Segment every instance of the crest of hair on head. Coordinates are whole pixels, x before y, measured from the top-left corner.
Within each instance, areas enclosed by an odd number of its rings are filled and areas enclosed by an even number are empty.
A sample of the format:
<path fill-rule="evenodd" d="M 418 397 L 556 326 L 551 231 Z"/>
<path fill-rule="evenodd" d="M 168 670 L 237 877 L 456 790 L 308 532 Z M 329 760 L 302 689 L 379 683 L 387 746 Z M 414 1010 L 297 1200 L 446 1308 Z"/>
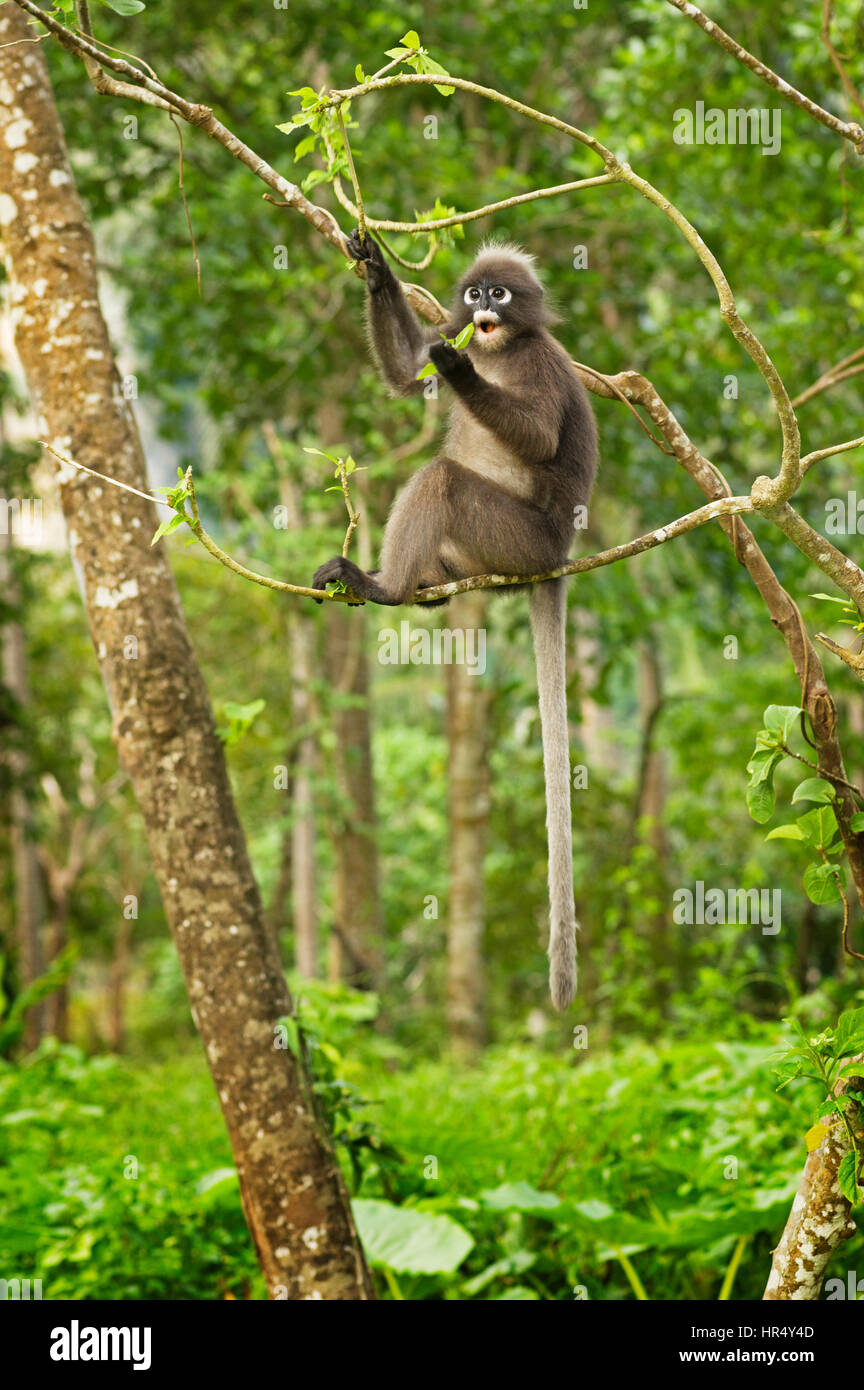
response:
<path fill-rule="evenodd" d="M 474 265 L 482 271 L 485 262 L 501 258 L 513 261 L 526 274 L 543 296 L 542 321 L 547 325 L 553 325 L 559 321 L 560 316 L 543 280 L 535 269 L 535 257 L 516 244 L 501 238 L 492 237 L 483 241 L 477 255 Z"/>
<path fill-rule="evenodd" d="M 540 279 L 535 268 L 535 257 L 526 251 L 517 244 L 498 237 L 493 236 L 482 241 L 476 257 L 477 262 L 497 256 L 503 256 L 515 260 L 527 270 L 539 284 Z"/>

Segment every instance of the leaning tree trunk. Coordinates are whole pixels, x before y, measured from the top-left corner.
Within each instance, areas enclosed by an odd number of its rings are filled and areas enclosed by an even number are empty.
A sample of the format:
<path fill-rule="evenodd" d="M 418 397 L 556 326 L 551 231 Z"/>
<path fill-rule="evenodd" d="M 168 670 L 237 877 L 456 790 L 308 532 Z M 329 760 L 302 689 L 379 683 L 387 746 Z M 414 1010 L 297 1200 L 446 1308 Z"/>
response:
<path fill-rule="evenodd" d="M 851 1213 L 851 1205 L 841 1190 L 838 1180 L 840 1166 L 850 1147 L 845 1125 L 833 1114 L 825 1118 L 831 1127 L 817 1148 L 809 1154 L 784 1232 L 773 1254 L 771 1270 L 763 1299 L 769 1301 L 817 1301 L 829 1261 L 842 1242 L 855 1234 L 857 1228 Z M 846 1115 L 859 1147 L 864 1137 L 861 1103 L 847 1107 Z M 860 1092 L 864 1084 L 857 1078 L 841 1079 L 834 1090 L 838 1095 L 848 1090 Z M 864 1063 L 864 1053 L 851 1060 Z"/>
<path fill-rule="evenodd" d="M 373 1296 L 341 1177 L 325 1130 L 317 1120 L 303 1073 L 291 1049 L 277 1046 L 279 1020 L 291 1011 L 291 1002 L 263 915 L 206 690 L 194 657 L 164 547 L 149 545 L 156 523 L 153 505 L 63 466 L 59 475 L 61 497 L 93 639 L 113 714 L 115 741 L 141 807 L 155 871 L 190 995 L 192 1011 L 205 1049 L 232 1142 L 245 1212 L 271 1296 L 293 1299 L 362 1300 Z M 72 178 L 42 51 L 21 11 L 7 5 L 0 12 L 0 215 L 18 348 L 48 440 L 56 449 L 133 486 L 145 485 L 145 465 L 134 420 L 122 392 L 98 298 L 92 238 Z"/>
<path fill-rule="evenodd" d="M 449 1035 L 453 1051 L 466 1057 L 477 1053 L 484 1044 L 486 1028 L 483 941 L 486 907 L 484 866 L 489 814 L 490 778 L 488 748 L 489 692 L 481 677 L 470 673 L 466 664 L 454 664 L 446 667 L 449 766 L 450 906 L 448 921 L 448 970 L 447 993 Z M 451 607 L 450 626 L 479 629 L 485 626 L 488 597 L 482 590 L 464 594 Z"/>

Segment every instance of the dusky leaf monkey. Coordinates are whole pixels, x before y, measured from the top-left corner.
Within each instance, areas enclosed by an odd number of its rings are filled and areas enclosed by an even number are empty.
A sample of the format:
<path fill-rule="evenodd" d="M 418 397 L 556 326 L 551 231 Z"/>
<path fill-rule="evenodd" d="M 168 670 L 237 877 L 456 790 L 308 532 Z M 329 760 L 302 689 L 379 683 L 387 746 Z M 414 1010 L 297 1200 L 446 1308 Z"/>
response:
<path fill-rule="evenodd" d="M 422 392 L 418 373 L 430 360 L 454 394 L 443 453 L 420 469 L 396 497 L 385 529 L 379 570 L 367 573 L 341 555 L 321 566 L 314 575 L 314 588 L 339 580 L 359 598 L 388 606 L 411 603 L 418 588 L 487 573 L 533 575 L 565 564 L 573 541 L 576 509 L 587 505 L 598 460 L 596 426 L 587 395 L 567 355 L 547 327 L 552 320 L 531 258 L 513 247 L 486 246 L 457 286 L 448 323 L 442 331 L 421 327 L 374 239 L 355 230 L 347 242 L 349 255 L 365 264 L 371 345 L 381 373 L 396 396 Z M 550 989 L 555 1008 L 565 1009 L 576 991 L 575 909 L 573 885 L 569 746 L 565 684 L 565 580 L 559 579 L 531 585 L 530 611 L 536 661 L 547 801 Z M 465 351 L 456 349 L 440 337 L 453 338 L 471 322 L 475 330 Z"/>

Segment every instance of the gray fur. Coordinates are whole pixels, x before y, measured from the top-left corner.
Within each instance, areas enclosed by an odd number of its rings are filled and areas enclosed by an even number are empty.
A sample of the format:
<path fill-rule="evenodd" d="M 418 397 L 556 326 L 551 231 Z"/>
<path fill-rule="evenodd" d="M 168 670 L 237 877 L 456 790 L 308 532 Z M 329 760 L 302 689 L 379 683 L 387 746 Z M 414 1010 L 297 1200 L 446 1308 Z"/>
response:
<path fill-rule="evenodd" d="M 549 960 L 551 998 L 556 1009 L 564 1010 L 572 1003 L 576 990 L 576 921 L 573 885 L 569 742 L 566 697 L 565 643 L 566 588 L 563 579 L 533 585 L 531 594 L 530 611 L 536 661 L 547 803 L 548 881 L 550 916 Z"/>
<path fill-rule="evenodd" d="M 574 508 L 588 503 L 596 468 L 596 424 L 585 391 L 564 350 L 547 329 L 551 318 L 529 256 L 504 246 L 486 246 L 457 287 L 444 336 L 452 339 L 470 321 L 491 325 L 488 334 L 477 330 L 466 351 L 457 352 L 418 322 L 375 241 L 349 238 L 350 253 L 366 264 L 370 339 L 381 373 L 396 395 L 423 390 L 416 373 L 431 359 L 455 394 L 444 453 L 420 469 L 396 497 L 385 531 L 379 572 L 368 574 L 340 556 L 319 568 L 312 583 L 317 588 L 341 579 L 359 598 L 391 606 L 410 602 L 418 588 L 484 573 L 531 574 L 552 570 L 566 562 L 574 535 Z M 565 684 L 565 582 L 553 581 L 532 586 L 531 603 L 546 781 L 550 912 L 550 987 L 555 1008 L 566 1008 L 574 998 L 576 983 L 569 750 Z M 465 292 L 479 290 L 476 306 L 465 303 Z M 507 303 L 494 293 L 499 286 L 511 292 Z"/>

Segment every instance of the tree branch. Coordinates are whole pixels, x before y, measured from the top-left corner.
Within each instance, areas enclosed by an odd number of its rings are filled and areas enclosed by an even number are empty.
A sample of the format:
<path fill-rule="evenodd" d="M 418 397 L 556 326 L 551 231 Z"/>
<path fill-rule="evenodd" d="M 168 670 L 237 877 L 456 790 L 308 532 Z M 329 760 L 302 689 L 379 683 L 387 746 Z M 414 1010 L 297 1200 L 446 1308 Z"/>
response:
<path fill-rule="evenodd" d="M 823 108 L 810 98 L 787 82 L 742 46 L 689 0 L 667 0 L 668 3 L 692 20 L 717 44 L 744 65 L 788 102 L 797 106 L 825 127 L 851 141 L 859 154 L 864 154 L 864 129 L 857 123 L 844 121 Z"/>
<path fill-rule="evenodd" d="M 691 223 L 669 200 L 591 134 L 491 88 L 447 74 L 446 85 L 478 95 L 543 125 L 560 131 L 596 154 L 603 162 L 608 182 L 625 182 L 660 209 L 685 237 L 711 278 L 717 293 L 724 322 L 757 366 L 771 393 L 781 426 L 783 445 L 780 471 L 776 478 L 758 477 L 753 484 L 752 496 L 757 508 L 781 504 L 792 495 L 799 483 L 800 440 L 797 423 L 788 393 L 765 348 L 739 314 L 731 288 L 717 260 Z M 345 255 L 345 240 L 333 216 L 305 199 L 299 188 L 280 176 L 215 118 L 209 108 L 191 104 L 129 62 L 100 53 L 95 46 L 49 17 L 31 0 L 13 0 L 18 5 L 44 22 L 65 46 L 141 83 L 149 92 L 172 104 L 182 116 L 221 143 L 280 195 L 286 204 L 300 212 Z M 441 85 L 441 74 L 403 73 L 371 78 L 349 89 L 334 89 L 321 108 L 340 107 L 344 102 L 393 87 Z M 412 303 L 422 312 L 422 289 L 413 285 L 405 288 Z M 418 224 L 412 229 L 421 234 L 428 224 Z M 435 300 L 437 314 L 445 316 Z M 460 220 L 469 220 L 470 214 L 464 214 Z"/>
<path fill-rule="evenodd" d="M 801 460 L 801 477 L 815 464 L 825 458 L 860 447 L 864 447 L 864 435 L 857 438 L 810 453 Z"/>
<path fill-rule="evenodd" d="M 416 602 L 426 602 L 472 590 L 496 588 L 546 581 L 566 575 L 586 572 L 647 551 L 718 518 L 753 511 L 750 496 L 724 496 L 661 527 L 625 543 L 571 562 L 553 571 L 528 575 L 482 575 L 419 590 L 415 596 Z M 259 574 L 236 561 L 216 544 L 201 525 L 191 468 L 186 473 L 192 516 L 185 515 L 186 523 L 209 553 L 240 577 L 276 591 L 314 598 L 355 604 L 359 602 L 352 594 L 338 593 L 296 585 Z M 43 441 L 42 446 L 62 464 L 79 470 L 158 505 L 166 506 L 177 515 L 181 515 L 166 499 L 144 492 L 68 458 Z M 346 544 L 356 522 L 356 515 L 347 496 L 349 528 Z"/>

